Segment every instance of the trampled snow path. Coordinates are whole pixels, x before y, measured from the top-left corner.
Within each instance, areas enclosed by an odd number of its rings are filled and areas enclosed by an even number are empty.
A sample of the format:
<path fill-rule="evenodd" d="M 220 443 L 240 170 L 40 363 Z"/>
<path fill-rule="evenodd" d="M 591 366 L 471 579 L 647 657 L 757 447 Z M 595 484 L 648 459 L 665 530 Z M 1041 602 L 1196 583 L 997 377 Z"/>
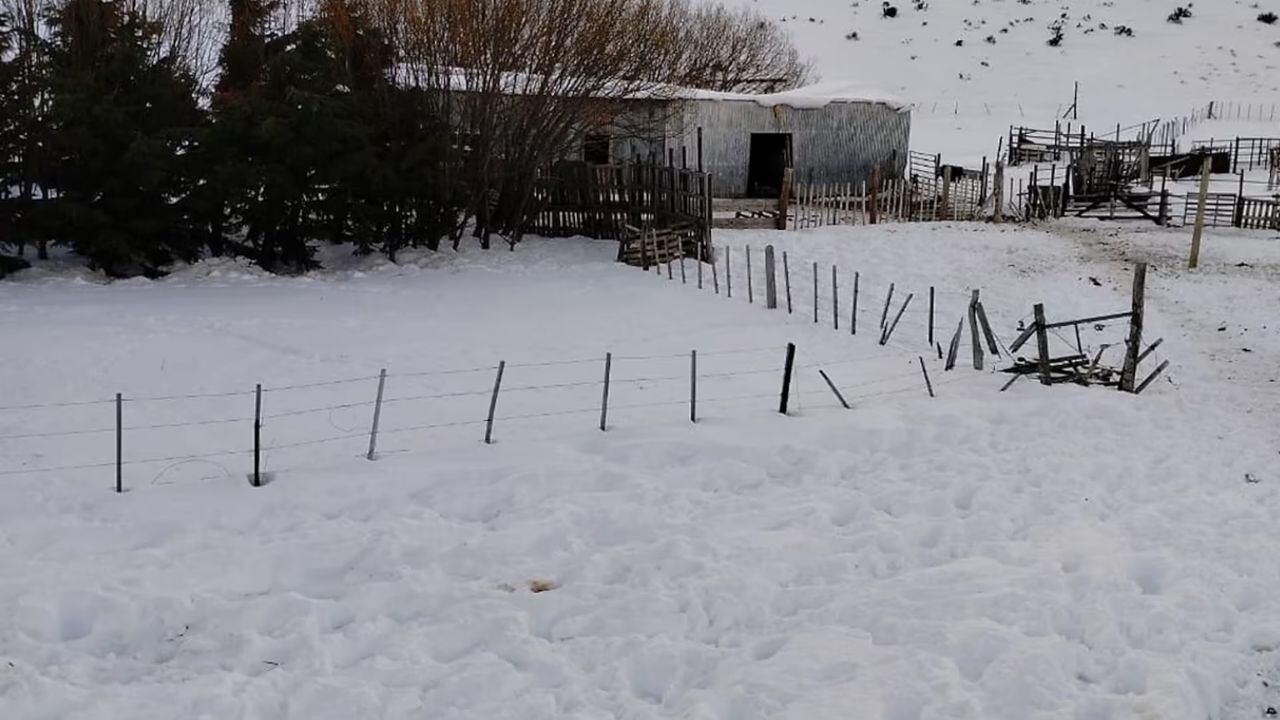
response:
<path fill-rule="evenodd" d="M 1199 274 L 1178 270 L 1184 235 L 1159 233 L 1098 237 L 1084 224 L 1050 232 L 939 226 L 717 235 L 738 247 L 764 244 L 917 292 L 935 283 L 959 303 L 967 287 L 980 285 L 1001 334 L 1037 300 L 1063 316 L 1126 304 L 1128 260 L 1151 260 L 1150 336 L 1163 335 L 1173 373 L 1142 396 L 1024 384 L 998 395 L 999 378 L 972 373 L 943 379 L 936 401 L 918 391 L 862 400 L 845 413 L 808 374 L 796 418 L 773 415 L 768 399 L 708 408 L 695 428 L 677 407 L 623 413 L 604 435 L 589 414 L 499 425 L 499 443 L 484 448 L 474 431 L 400 439 L 376 464 L 358 459 L 360 440 L 281 457 L 276 481 L 258 490 L 245 484 L 243 455 L 223 471 L 182 465 L 156 481 L 132 469 L 126 495 L 108 493 L 109 478 L 93 472 L 6 476 L 0 524 L 0 717 L 230 717 L 1133 718 L 1253 718 L 1278 699 L 1258 676 L 1274 677 L 1280 645 L 1277 413 L 1276 245 L 1257 236 L 1212 234 Z M 97 397 L 117 389 L 138 395 L 363 375 L 378 367 L 472 367 L 507 358 L 596 357 L 601 351 L 674 356 L 693 348 L 801 347 L 801 357 L 835 360 L 887 352 L 885 364 L 830 366 L 843 386 L 895 366 L 924 340 L 906 333 L 889 349 L 826 328 L 613 265 L 606 246 L 564 240 L 400 268 L 364 266 L 290 281 L 202 265 L 167 281 L 101 286 L 50 277 L 0 285 L 4 366 L 32 368 L 23 384 L 5 384 L 5 404 Z M 29 442 L 0 445 L 4 463 L 89 462 L 99 447 L 73 439 L 40 448 Z M 242 426 L 138 438 L 130 451 L 167 452 L 242 441 Z M 715 359 L 726 373 L 778 364 L 769 353 Z M 58 420 L 5 416 L 0 435 L 32 423 L 99 422 L 79 410 Z M 577 381 L 578 367 L 527 369 L 529 382 Z M 680 399 L 683 385 L 635 390 L 629 401 Z M 303 434 L 366 421 L 367 412 L 297 428 Z M 527 406 L 598 400 L 595 387 L 581 397 L 541 396 Z M 295 399 L 297 403 L 342 401 L 345 390 Z M 556 586 L 534 594 L 531 580 Z"/>

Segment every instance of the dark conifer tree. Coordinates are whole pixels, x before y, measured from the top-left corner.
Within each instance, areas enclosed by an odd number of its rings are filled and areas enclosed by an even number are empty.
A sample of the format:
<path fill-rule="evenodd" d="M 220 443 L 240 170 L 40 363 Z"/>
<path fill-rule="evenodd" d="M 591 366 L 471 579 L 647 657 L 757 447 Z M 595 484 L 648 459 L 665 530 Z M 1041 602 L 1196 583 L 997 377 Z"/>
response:
<path fill-rule="evenodd" d="M 42 186 L 55 192 L 43 219 L 51 234 L 110 275 L 156 274 L 160 267 L 176 258 L 193 260 L 200 250 L 180 203 L 194 181 L 188 155 L 199 118 L 194 81 L 179 59 L 164 54 L 160 45 L 161 28 L 135 9 L 107 0 L 66 0 L 49 18 L 53 34 L 48 53 L 49 91 L 49 162 Z"/>

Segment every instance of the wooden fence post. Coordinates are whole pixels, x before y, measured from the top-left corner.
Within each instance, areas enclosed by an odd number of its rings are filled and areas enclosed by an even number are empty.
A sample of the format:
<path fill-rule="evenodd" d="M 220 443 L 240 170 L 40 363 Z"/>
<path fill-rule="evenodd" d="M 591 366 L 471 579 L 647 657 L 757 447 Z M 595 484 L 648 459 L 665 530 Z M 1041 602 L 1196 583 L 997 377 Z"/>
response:
<path fill-rule="evenodd" d="M 1211 168 L 1211 156 L 1207 153 L 1202 162 L 1202 168 L 1198 202 L 1189 263 L 1189 268 L 1194 269 L 1198 267 L 1201 242 L 1205 220 L 1206 207 L 1209 188 Z"/>
<path fill-rule="evenodd" d="M 753 278 L 750 245 L 746 246 L 746 274 L 748 298 L 749 304 L 753 303 Z"/>
<path fill-rule="evenodd" d="M 994 201 L 993 219 L 994 223 L 999 224 L 1003 222 L 1004 218 L 1004 165 L 1003 160 L 997 160 L 995 167 L 995 175 L 993 187 Z"/>
<path fill-rule="evenodd" d="M 1142 350 L 1141 346 L 1144 320 L 1145 286 L 1147 267 L 1146 263 L 1138 263 L 1135 267 L 1132 291 L 1130 324 L 1125 357 L 1120 380 L 1120 390 L 1130 392 L 1134 392 L 1139 356 Z"/>
<path fill-rule="evenodd" d="M 777 309 L 777 303 L 775 261 L 775 247 L 771 244 L 766 246 L 764 253 L 765 265 L 766 299 L 766 307 L 769 309 Z"/>
<path fill-rule="evenodd" d="M 976 289 L 972 291 L 970 303 L 968 309 L 968 316 L 971 332 L 973 355 L 973 366 L 975 370 L 982 370 L 984 365 L 984 358 L 983 351 L 979 335 L 979 330 L 977 316 L 977 305 L 979 301 L 979 295 L 980 291 Z"/>
<path fill-rule="evenodd" d="M 1049 358 L 1048 335 L 1046 327 L 1044 304 L 1036 304 L 1034 308 L 1035 330 L 1037 341 L 1038 364 L 1041 383 L 1045 385 L 1051 385 Z"/>

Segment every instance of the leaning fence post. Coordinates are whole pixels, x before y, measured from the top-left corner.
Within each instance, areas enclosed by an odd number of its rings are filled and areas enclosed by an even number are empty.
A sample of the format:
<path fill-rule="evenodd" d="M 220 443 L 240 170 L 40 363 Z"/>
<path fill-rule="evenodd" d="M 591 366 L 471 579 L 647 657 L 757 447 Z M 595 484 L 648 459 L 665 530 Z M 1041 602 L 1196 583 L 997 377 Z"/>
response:
<path fill-rule="evenodd" d="M 961 319 L 958 323 L 957 328 L 950 342 L 944 367 L 944 371 L 949 371 L 953 370 L 956 364 L 958 356 L 958 352 L 964 324 L 963 315 Z"/>
<path fill-rule="evenodd" d="M 986 340 L 988 349 L 992 355 L 998 358 L 1000 355 L 1000 349 L 997 340 L 988 320 L 983 303 L 980 300 L 976 305 L 976 314 L 984 336 Z M 1077 325 L 1077 343 L 1079 344 L 1079 334 Z"/>
<path fill-rule="evenodd" d="M 690 419 L 693 424 L 697 422 L 696 404 L 697 394 L 697 351 L 692 349 L 690 358 L 691 360 L 690 372 L 691 370 L 690 381 Z"/>
<path fill-rule="evenodd" d="M 796 348 L 794 343 L 787 344 L 781 395 L 780 400 L 779 414 L 787 415 L 790 394 L 790 389 Z"/>
<path fill-rule="evenodd" d="M 970 303 L 968 309 L 968 317 L 970 326 L 973 352 L 973 366 L 975 370 L 982 370 L 984 365 L 984 359 L 983 352 L 979 335 L 979 330 L 977 318 L 977 305 L 979 301 L 979 295 L 980 291 L 976 289 L 972 291 Z"/>
<path fill-rule="evenodd" d="M 371 461 L 375 459 L 376 443 L 380 419 L 380 415 L 384 394 L 384 390 L 387 372 L 384 367 L 380 372 L 373 415 L 367 459 Z"/>
<path fill-rule="evenodd" d="M 611 352 L 606 352 L 603 386 L 600 420 L 600 430 L 603 432 L 607 430 L 607 417 L 609 396 L 611 369 L 611 361 L 612 357 Z"/>
<path fill-rule="evenodd" d="M 933 389 L 927 370 L 925 363 L 922 356 L 918 356 L 920 367 L 925 380 L 928 393 L 931 398 L 935 397 Z"/>
<path fill-rule="evenodd" d="M 766 307 L 769 309 L 777 309 L 777 303 L 775 261 L 775 253 L 774 246 L 771 244 L 766 246 L 764 251 L 765 267 L 766 297 Z"/>
<path fill-rule="evenodd" d="M 843 395 L 825 371 L 820 369 L 819 373 L 838 400 L 845 409 L 851 409 L 851 407 Z"/>
<path fill-rule="evenodd" d="M 122 477 L 122 439 L 123 435 L 122 418 L 122 394 L 117 392 L 115 398 L 116 420 L 116 491 L 118 494 L 123 492 Z"/>
<path fill-rule="evenodd" d="M 494 387 L 489 407 L 486 424 L 485 443 L 492 444 L 492 432 L 497 401 L 501 383 L 505 367 L 505 361 L 500 361 L 497 371 Z"/>
<path fill-rule="evenodd" d="M 883 333 L 887 323 L 887 318 L 894 292 L 895 287 L 894 283 L 891 283 L 886 298 L 880 322 L 880 328 Z"/>
<path fill-rule="evenodd" d="M 887 345 L 888 342 L 914 296 L 913 293 L 909 293 L 903 304 L 900 308 L 891 324 L 882 331 L 882 335 L 880 339 L 880 345 Z"/>
<path fill-rule="evenodd" d="M 746 265 L 748 298 L 749 304 L 753 304 L 753 277 L 751 263 L 751 252 L 749 244 L 746 248 Z"/>
<path fill-rule="evenodd" d="M 261 425 L 261 413 L 262 387 L 260 383 L 255 386 L 255 404 L 254 437 L 253 480 L 253 486 L 258 488 L 261 484 L 260 467 Z"/>

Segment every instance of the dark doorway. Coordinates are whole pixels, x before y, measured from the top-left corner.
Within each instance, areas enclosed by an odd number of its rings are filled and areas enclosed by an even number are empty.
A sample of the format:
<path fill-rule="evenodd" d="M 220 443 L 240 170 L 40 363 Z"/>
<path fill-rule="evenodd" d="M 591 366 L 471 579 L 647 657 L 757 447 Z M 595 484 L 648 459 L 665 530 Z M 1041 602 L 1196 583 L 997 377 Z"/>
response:
<path fill-rule="evenodd" d="M 611 160 L 611 139 L 608 135 L 600 134 L 590 134 L 585 137 L 583 148 L 583 158 L 586 163 L 604 165 L 609 164 Z"/>
<path fill-rule="evenodd" d="M 780 196 L 785 168 L 791 167 L 792 149 L 792 137 L 790 133 L 752 133 L 751 138 L 747 184 L 747 195 L 753 198 L 775 198 Z"/>

